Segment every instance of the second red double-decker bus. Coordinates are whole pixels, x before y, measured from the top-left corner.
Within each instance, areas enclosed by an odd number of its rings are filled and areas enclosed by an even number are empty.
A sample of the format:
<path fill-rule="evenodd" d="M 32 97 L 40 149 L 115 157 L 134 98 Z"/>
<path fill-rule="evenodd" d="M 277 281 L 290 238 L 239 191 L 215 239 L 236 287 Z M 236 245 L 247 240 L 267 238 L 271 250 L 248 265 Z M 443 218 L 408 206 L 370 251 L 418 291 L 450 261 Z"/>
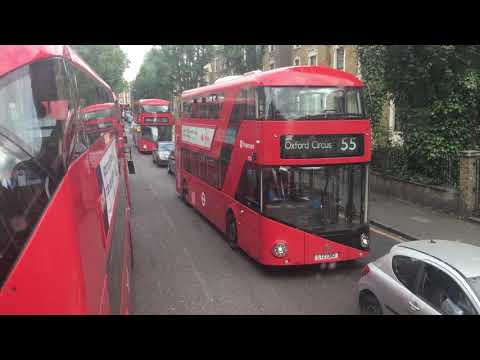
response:
<path fill-rule="evenodd" d="M 108 131 L 89 138 L 82 118 L 99 104 L 114 103 L 115 97 L 110 87 L 68 46 L 0 46 L 0 314 L 127 314 L 131 312 L 130 294 L 131 290 L 132 251 L 128 186 L 127 161 L 117 133 Z"/>
<path fill-rule="evenodd" d="M 123 148 L 125 140 L 125 132 L 121 120 L 121 116 L 118 103 L 106 103 L 102 104 L 96 104 L 82 108 L 82 120 L 83 120 L 86 133 L 91 143 L 94 143 L 98 137 L 102 136 L 107 132 L 108 132 L 117 137 L 119 150 Z"/>
<path fill-rule="evenodd" d="M 363 83 L 353 75 L 325 67 L 306 67 L 298 66 L 248 74 L 218 81 L 212 85 L 187 91 L 182 94 L 182 115 L 176 125 L 177 191 L 182 198 L 205 216 L 224 233 L 232 247 L 239 247 L 262 264 L 281 265 L 323 264 L 332 268 L 340 261 L 352 260 L 367 256 L 369 251 L 368 198 L 368 164 L 371 158 L 371 126 L 365 112 L 363 100 Z"/>
<path fill-rule="evenodd" d="M 134 110 L 134 120 L 135 124 L 133 128 L 133 137 L 136 147 L 140 152 L 149 153 L 157 149 L 158 142 L 169 142 L 173 141 L 173 117 L 170 111 L 169 105 L 169 101 L 160 99 L 143 99 L 134 103 L 133 112 Z"/>

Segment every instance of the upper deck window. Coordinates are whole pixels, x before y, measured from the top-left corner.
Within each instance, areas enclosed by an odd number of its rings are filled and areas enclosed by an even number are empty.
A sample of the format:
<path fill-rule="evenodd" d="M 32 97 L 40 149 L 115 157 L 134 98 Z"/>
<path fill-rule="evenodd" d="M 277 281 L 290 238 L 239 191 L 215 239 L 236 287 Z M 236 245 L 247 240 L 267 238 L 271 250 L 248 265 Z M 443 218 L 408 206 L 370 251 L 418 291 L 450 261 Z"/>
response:
<path fill-rule="evenodd" d="M 169 112 L 169 106 L 167 105 L 142 105 L 141 108 L 141 112 L 154 113 L 164 113 Z"/>
<path fill-rule="evenodd" d="M 224 96 L 223 92 L 218 94 L 210 94 L 206 96 L 196 98 L 188 99 L 183 100 L 183 104 L 182 117 L 187 118 L 218 119 L 224 102 Z"/>
<path fill-rule="evenodd" d="M 342 87 L 264 87 L 257 89 L 258 93 L 258 107 L 259 119 L 270 120 L 304 120 L 327 119 L 362 119 L 366 117 L 364 109 L 363 96 L 362 88 Z"/>
<path fill-rule="evenodd" d="M 92 120 L 102 118 L 111 117 L 113 112 L 113 110 L 111 109 L 102 109 L 100 110 L 88 112 L 83 115 L 83 120 Z"/>

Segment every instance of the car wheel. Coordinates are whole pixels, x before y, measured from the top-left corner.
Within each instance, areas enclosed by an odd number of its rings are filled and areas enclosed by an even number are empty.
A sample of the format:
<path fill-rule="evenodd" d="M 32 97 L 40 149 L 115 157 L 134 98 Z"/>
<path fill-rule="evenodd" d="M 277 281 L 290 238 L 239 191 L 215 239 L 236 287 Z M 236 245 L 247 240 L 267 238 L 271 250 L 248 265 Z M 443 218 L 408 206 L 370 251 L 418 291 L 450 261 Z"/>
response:
<path fill-rule="evenodd" d="M 360 311 L 361 315 L 382 315 L 382 310 L 381 305 L 377 298 L 373 293 L 369 292 L 363 292 L 360 294 L 359 301 Z"/>
<path fill-rule="evenodd" d="M 233 250 L 238 248 L 237 229 L 235 217 L 231 211 L 230 210 L 227 214 L 226 229 L 226 235 L 227 241 L 230 246 Z"/>

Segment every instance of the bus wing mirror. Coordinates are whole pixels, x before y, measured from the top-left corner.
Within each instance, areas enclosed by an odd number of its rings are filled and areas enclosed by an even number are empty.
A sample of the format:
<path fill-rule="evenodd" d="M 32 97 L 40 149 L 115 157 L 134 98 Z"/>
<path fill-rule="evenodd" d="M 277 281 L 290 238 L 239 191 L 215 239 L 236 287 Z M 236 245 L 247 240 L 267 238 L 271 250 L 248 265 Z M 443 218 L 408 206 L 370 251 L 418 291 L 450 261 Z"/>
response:
<path fill-rule="evenodd" d="M 129 174 L 135 174 L 136 172 L 133 160 L 128 160 L 127 162 Z"/>

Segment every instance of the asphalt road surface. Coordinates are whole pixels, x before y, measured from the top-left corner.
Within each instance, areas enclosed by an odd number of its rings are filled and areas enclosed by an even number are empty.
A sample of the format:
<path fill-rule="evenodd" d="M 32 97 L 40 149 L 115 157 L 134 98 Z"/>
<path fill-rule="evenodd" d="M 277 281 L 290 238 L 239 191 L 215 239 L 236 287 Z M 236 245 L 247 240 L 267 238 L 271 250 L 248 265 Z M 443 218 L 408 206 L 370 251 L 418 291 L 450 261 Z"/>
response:
<path fill-rule="evenodd" d="M 340 265 L 334 271 L 323 271 L 317 266 L 274 268 L 266 267 L 256 263 L 240 251 L 233 251 L 215 228 L 196 212 L 180 201 L 176 194 L 174 177 L 167 174 L 166 168 L 160 168 L 153 164 L 151 155 L 142 155 L 132 148 L 137 173 L 130 176 L 130 186 L 132 198 L 133 236 L 135 268 L 133 274 L 134 314 L 358 314 L 356 286 L 362 268 L 365 263 L 384 254 L 397 242 L 394 236 L 383 232 L 371 231 L 372 252 L 366 260 Z"/>

